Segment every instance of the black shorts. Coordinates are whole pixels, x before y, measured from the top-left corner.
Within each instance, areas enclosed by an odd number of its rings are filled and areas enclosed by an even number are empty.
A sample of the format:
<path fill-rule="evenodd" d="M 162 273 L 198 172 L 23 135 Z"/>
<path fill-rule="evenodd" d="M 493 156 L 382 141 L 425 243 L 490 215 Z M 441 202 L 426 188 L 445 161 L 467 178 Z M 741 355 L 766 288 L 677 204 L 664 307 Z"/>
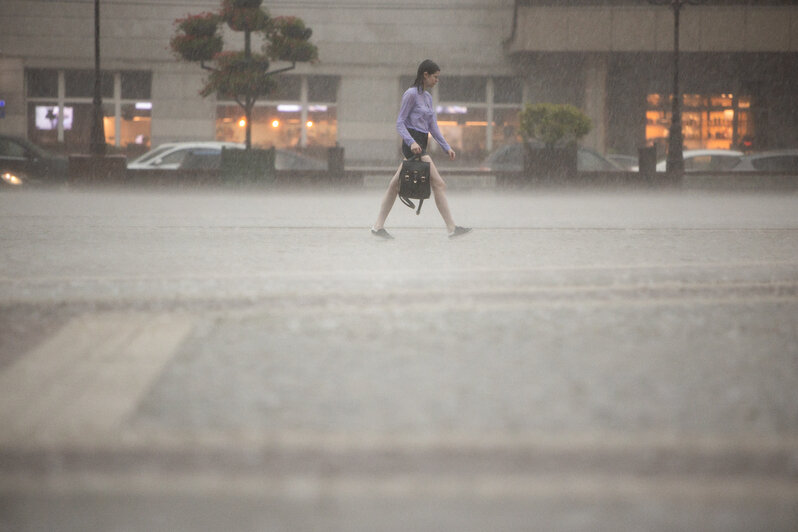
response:
<path fill-rule="evenodd" d="M 421 132 L 413 129 L 408 128 L 408 131 L 415 142 L 419 144 L 422 149 L 421 155 L 425 155 L 427 147 L 428 141 L 428 133 Z M 408 145 L 402 142 L 402 152 L 405 158 L 409 159 L 415 156 Z"/>

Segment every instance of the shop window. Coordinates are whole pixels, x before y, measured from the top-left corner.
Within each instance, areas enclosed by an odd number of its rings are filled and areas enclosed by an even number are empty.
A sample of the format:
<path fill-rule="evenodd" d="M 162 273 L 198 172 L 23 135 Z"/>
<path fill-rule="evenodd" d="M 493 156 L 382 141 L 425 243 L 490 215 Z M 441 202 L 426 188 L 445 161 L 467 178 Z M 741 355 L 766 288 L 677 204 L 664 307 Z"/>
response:
<path fill-rule="evenodd" d="M 149 100 L 151 97 L 152 73 L 147 71 L 130 71 L 121 73 L 121 99 L 140 99 Z"/>
<path fill-rule="evenodd" d="M 27 93 L 27 97 L 58 98 L 58 70 L 30 69 L 26 71 Z"/>
<path fill-rule="evenodd" d="M 301 96 L 301 76 L 295 75 L 280 75 L 275 78 L 276 85 L 273 91 L 269 94 L 268 99 L 275 101 L 282 101 L 286 100 L 291 101 L 299 101 Z"/>
<path fill-rule="evenodd" d="M 71 127 L 68 129 L 64 128 L 64 144 L 68 146 L 87 146 L 90 142 L 93 117 L 93 105 L 90 103 L 77 103 L 70 105 L 73 111 L 73 118 Z M 111 145 L 115 144 L 114 123 L 114 110 L 112 105 L 107 104 L 103 104 L 103 123 L 106 142 Z"/>
<path fill-rule="evenodd" d="M 303 122 L 301 104 L 279 104 L 277 105 L 257 105 L 252 111 L 252 142 L 253 146 L 292 149 L 335 146 L 337 137 L 337 115 L 335 106 L 327 105 L 309 105 Z M 244 143 L 246 130 L 246 119 L 239 105 L 221 105 L 217 107 L 216 140 Z M 305 146 L 302 145 L 303 128 L 305 132 Z"/>
<path fill-rule="evenodd" d="M 441 80 L 439 87 L 439 97 L 441 101 L 460 102 L 485 102 L 487 78 L 483 77 L 467 76 L 447 76 Z"/>
<path fill-rule="evenodd" d="M 510 108 L 506 109 L 494 109 L 493 134 L 493 148 L 497 148 L 504 145 L 513 144 L 520 142 L 520 132 L 519 134 L 520 120 L 519 118 L 520 112 L 518 108 Z"/>
<path fill-rule="evenodd" d="M 145 101 L 138 101 L 138 102 L 122 104 L 121 109 L 121 116 L 119 136 L 120 136 L 120 145 L 125 147 L 128 154 L 132 156 L 147 151 L 151 143 L 150 135 L 152 118 L 151 113 L 152 106 L 151 102 Z"/>
<path fill-rule="evenodd" d="M 270 94 L 268 100 L 256 102 L 251 118 L 252 146 L 303 150 L 313 153 L 323 148 L 335 146 L 337 139 L 337 110 L 335 105 L 340 78 L 336 76 L 310 76 L 289 75 L 280 77 L 278 88 Z M 231 103 L 223 103 L 217 106 L 216 139 L 221 141 L 244 142 L 246 133 L 246 120 L 242 107 Z M 302 88 L 303 83 L 307 83 L 305 92 Z M 303 100 L 302 93 L 307 94 L 307 98 Z"/>
<path fill-rule="evenodd" d="M 738 96 L 732 93 L 704 94 L 685 94 L 682 98 L 682 127 L 685 149 L 740 149 L 750 146 L 754 134 L 751 111 L 751 101 L 749 96 Z M 647 98 L 646 125 L 646 139 L 651 144 L 659 146 L 661 154 L 666 151 L 671 120 L 671 99 L 669 95 L 657 94 L 649 94 Z"/>
<path fill-rule="evenodd" d="M 71 70 L 65 72 L 65 81 L 66 97 L 92 98 L 94 94 L 95 73 L 91 70 Z M 103 98 L 113 98 L 114 79 L 112 74 L 107 72 L 101 72 L 101 93 Z"/>
<path fill-rule="evenodd" d="M 494 78 L 494 103 L 501 104 L 520 104 L 522 100 L 522 83 L 520 79 L 507 77 L 500 77 L 498 78 Z"/>
<path fill-rule="evenodd" d="M 86 147 L 89 143 L 93 109 L 94 70 L 41 70 L 31 69 L 27 71 L 28 115 L 28 136 L 33 142 L 53 148 L 72 150 Z M 123 150 L 129 155 L 135 155 L 147 150 L 150 146 L 151 116 L 152 105 L 150 101 L 152 73 L 140 71 L 103 72 L 101 77 L 104 117 L 103 122 L 107 143 Z M 116 99 L 115 94 L 120 94 L 122 99 Z"/>
<path fill-rule="evenodd" d="M 312 102 L 333 102 L 337 101 L 337 96 L 339 81 L 339 77 L 335 76 L 308 76 L 308 99 Z"/>
<path fill-rule="evenodd" d="M 336 145 L 337 135 L 337 114 L 335 106 L 319 105 L 311 105 L 308 110 L 306 126 L 307 130 L 307 142 L 308 146 L 323 146 L 327 147 Z"/>
<path fill-rule="evenodd" d="M 486 132 L 487 126 L 486 109 L 482 108 L 454 105 L 442 105 L 437 107 L 438 125 L 444 137 L 454 150 L 460 154 L 464 162 L 475 162 L 481 160 L 486 154 Z"/>

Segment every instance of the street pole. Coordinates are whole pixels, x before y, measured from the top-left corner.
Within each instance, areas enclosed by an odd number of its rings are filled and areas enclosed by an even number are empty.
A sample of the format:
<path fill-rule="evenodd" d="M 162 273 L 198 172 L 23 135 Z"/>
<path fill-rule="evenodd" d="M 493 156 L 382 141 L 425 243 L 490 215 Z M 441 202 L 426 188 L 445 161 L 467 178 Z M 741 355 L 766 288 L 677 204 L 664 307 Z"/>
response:
<path fill-rule="evenodd" d="M 674 11 L 674 41 L 673 62 L 672 117 L 669 134 L 669 145 L 666 166 L 666 172 L 673 177 L 680 178 L 684 172 L 683 145 L 682 116 L 681 118 L 681 94 L 679 86 L 679 62 L 680 52 L 679 47 L 680 23 L 680 12 L 683 2 L 673 1 Z"/>
<path fill-rule="evenodd" d="M 100 59 L 100 0 L 94 0 L 94 28 L 95 60 L 93 107 L 90 143 L 90 153 L 94 156 L 103 156 L 106 152 L 106 148 L 103 118 L 101 82 Z"/>
<path fill-rule="evenodd" d="M 702 0 L 648 0 L 655 5 L 669 5 L 673 9 L 674 19 L 673 77 L 671 125 L 669 131 L 668 153 L 666 160 L 666 173 L 675 178 L 680 179 L 684 173 L 683 142 L 681 103 L 681 92 L 679 86 L 680 32 L 680 14 L 682 7 L 688 4 L 697 5 Z"/>

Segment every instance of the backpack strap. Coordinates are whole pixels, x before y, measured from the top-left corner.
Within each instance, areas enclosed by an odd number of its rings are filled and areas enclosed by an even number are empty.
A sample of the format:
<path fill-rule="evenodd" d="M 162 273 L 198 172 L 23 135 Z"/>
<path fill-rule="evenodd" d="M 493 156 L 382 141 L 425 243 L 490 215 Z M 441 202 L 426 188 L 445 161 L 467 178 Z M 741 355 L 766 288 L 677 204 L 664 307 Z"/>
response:
<path fill-rule="evenodd" d="M 404 204 L 412 209 L 415 209 L 415 204 L 409 199 L 405 197 L 401 196 L 399 196 L 399 198 Z"/>

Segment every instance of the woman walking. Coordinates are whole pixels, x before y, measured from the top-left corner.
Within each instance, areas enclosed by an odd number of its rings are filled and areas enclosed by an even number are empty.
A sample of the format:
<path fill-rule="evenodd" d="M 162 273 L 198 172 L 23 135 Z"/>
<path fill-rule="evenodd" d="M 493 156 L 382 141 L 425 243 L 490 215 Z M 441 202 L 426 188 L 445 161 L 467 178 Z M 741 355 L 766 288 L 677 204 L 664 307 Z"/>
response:
<path fill-rule="evenodd" d="M 467 234 L 471 229 L 456 225 L 451 214 L 445 193 L 446 183 L 439 173 L 431 158 L 426 152 L 429 133 L 447 154 L 451 160 L 455 160 L 455 152 L 444 139 L 438 127 L 436 114 L 433 107 L 432 97 L 429 91 L 438 83 L 440 69 L 436 63 L 428 59 L 419 65 L 414 83 L 403 95 L 396 126 L 403 141 L 402 150 L 405 159 L 420 155 L 422 160 L 430 163 L 430 182 L 436 205 L 446 225 L 450 238 Z M 371 229 L 373 235 L 387 239 L 393 238 L 384 228 L 384 224 L 399 192 L 400 167 L 390 182 L 382 202 L 378 217 Z"/>

